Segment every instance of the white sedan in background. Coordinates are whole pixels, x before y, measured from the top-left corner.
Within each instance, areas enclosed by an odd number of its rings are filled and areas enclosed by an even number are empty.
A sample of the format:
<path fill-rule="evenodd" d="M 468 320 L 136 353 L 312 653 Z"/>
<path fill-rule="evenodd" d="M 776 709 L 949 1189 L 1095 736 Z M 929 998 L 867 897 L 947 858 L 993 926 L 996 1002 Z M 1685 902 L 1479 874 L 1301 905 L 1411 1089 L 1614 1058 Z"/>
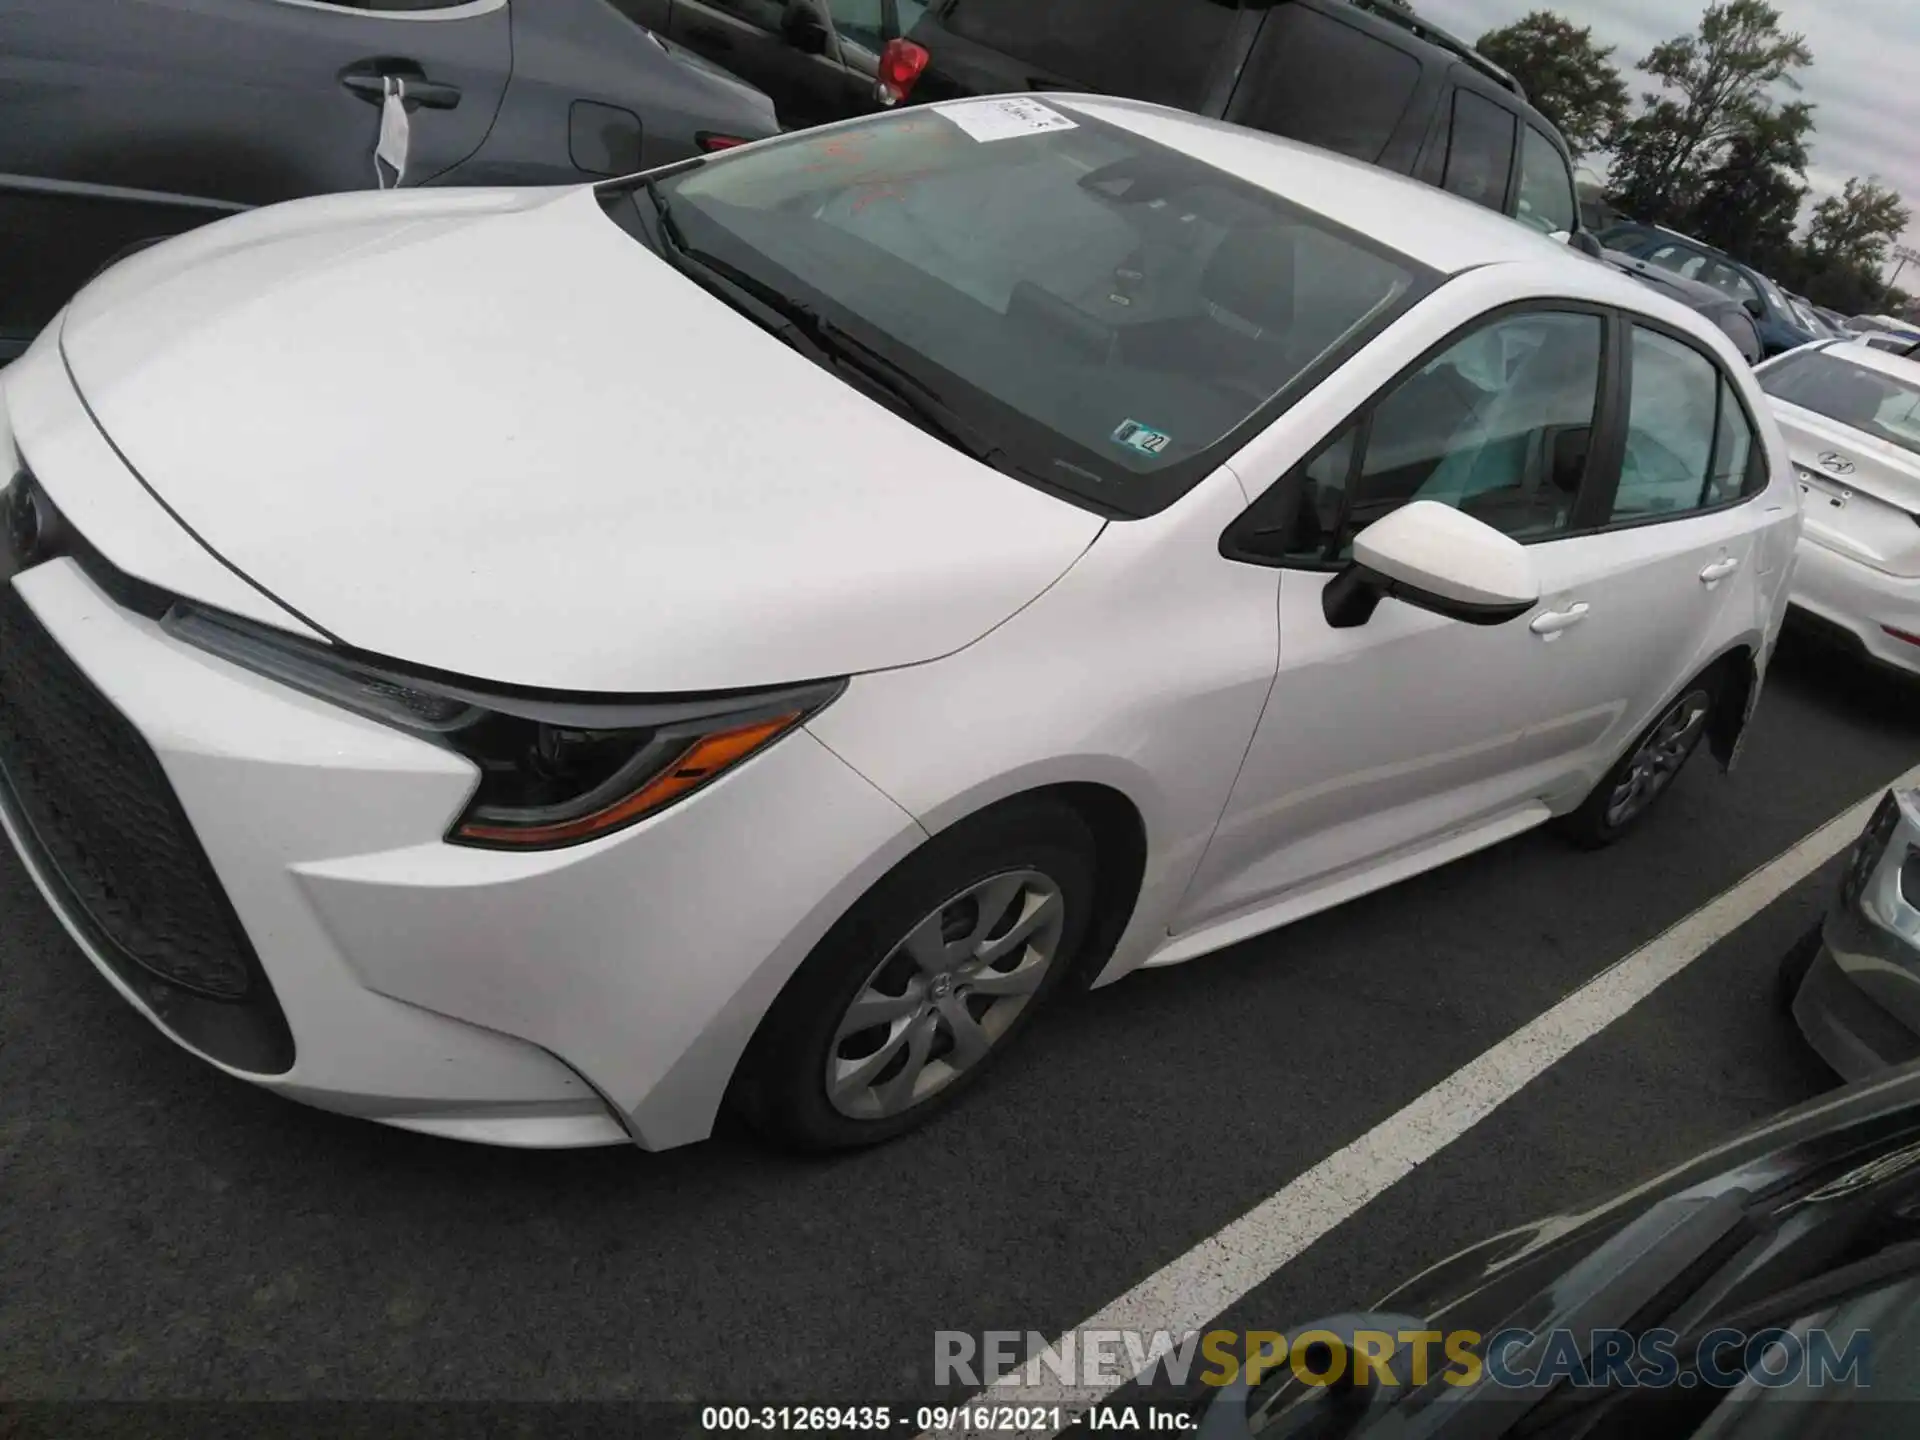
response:
<path fill-rule="evenodd" d="M 1802 489 L 1805 526 L 1792 589 L 1792 603 L 1873 660 L 1912 673 L 1920 673 L 1920 361 L 1889 353 L 1864 340 L 1804 347 L 1771 361 L 1756 373 L 1786 437 Z"/>
<path fill-rule="evenodd" d="M 1689 311 L 1493 213 L 1334 155 L 1138 103 L 1030 96 L 924 108 L 798 134 L 599 188 L 336 196 L 248 213 L 146 251 L 98 278 L 4 378 L 7 550 L 0 595 L 0 817 L 38 885 L 96 967 L 168 1036 L 230 1073 L 306 1102 L 429 1133 L 529 1146 L 698 1140 L 728 1099 L 779 1142 L 821 1149 L 885 1140 L 964 1092 L 1061 986 L 1189 960 L 1557 818 L 1577 841 L 1601 845 L 1637 824 L 1704 737 L 1730 761 L 1785 607 L 1800 495 L 1762 393 L 1724 335 Z"/>

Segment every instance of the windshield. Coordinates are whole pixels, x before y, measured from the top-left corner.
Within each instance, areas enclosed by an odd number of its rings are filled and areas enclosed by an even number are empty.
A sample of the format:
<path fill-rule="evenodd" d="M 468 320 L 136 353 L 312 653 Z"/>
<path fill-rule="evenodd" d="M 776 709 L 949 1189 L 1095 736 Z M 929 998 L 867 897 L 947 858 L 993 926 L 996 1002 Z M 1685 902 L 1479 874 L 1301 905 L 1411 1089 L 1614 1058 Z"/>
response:
<path fill-rule="evenodd" d="M 1146 515 L 1177 499 L 1357 342 L 1375 332 L 1428 278 L 1415 263 L 1195 159 L 1079 112 L 1024 98 L 922 108 L 761 145 L 658 182 L 687 250 L 801 307 L 908 377 L 1025 478 L 1112 515 Z"/>
<path fill-rule="evenodd" d="M 1770 308 L 1778 312 L 1784 313 L 1791 317 L 1794 313 L 1793 309 L 1777 286 L 1765 276 L 1756 276 L 1759 285 L 1765 292 Z"/>
<path fill-rule="evenodd" d="M 1794 355 L 1757 374 L 1763 388 L 1770 395 L 1920 455 L 1920 384 L 1862 366 L 1826 350 Z"/>

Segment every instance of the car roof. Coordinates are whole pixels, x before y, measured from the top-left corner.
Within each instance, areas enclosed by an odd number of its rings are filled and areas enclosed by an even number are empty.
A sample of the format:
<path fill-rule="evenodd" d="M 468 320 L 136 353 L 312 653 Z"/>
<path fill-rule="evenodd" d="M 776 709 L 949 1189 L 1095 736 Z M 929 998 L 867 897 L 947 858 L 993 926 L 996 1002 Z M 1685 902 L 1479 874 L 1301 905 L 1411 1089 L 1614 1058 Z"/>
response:
<path fill-rule="evenodd" d="M 1185 153 L 1252 184 L 1271 191 L 1331 221 L 1371 237 L 1424 266 L 1449 275 L 1490 263 L 1564 260 L 1569 265 L 1587 264 L 1585 256 L 1518 221 L 1401 174 L 1275 135 L 1141 101 L 1080 94 L 1056 94 L 1039 97 L 1064 109 L 1084 113 Z"/>

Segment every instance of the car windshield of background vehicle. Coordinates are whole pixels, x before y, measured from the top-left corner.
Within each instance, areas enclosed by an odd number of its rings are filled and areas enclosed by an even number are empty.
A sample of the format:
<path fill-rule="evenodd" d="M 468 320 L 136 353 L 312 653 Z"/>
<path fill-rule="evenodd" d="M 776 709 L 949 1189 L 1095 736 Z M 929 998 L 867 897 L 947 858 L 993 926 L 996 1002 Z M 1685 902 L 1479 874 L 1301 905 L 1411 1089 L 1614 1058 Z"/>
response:
<path fill-rule="evenodd" d="M 756 146 L 659 182 L 686 247 L 827 322 L 955 415 L 1024 478 L 1114 515 L 1148 514 L 1174 501 L 1256 431 L 1317 362 L 1365 340 L 1431 275 L 1415 263 L 1194 158 L 1082 113 L 1023 97 L 921 108 Z"/>
<path fill-rule="evenodd" d="M 963 0 L 941 17 L 943 25 L 956 36 L 1092 90 L 1196 109 L 1204 102 L 1212 73 L 1239 21 L 1235 6 L 1203 0 L 999 0 Z M 1033 81 L 1035 88 L 1045 88 L 1045 76 Z"/>
<path fill-rule="evenodd" d="M 1758 373 L 1761 384 L 1769 395 L 1920 455 L 1920 384 L 1867 368 L 1823 350 L 1794 355 Z"/>

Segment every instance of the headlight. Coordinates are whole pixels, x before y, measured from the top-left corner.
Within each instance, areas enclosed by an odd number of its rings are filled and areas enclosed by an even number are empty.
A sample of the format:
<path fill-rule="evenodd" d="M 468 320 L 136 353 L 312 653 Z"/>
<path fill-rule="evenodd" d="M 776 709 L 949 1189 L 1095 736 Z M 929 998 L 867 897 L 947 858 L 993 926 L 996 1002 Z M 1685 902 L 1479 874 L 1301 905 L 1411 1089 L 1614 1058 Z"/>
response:
<path fill-rule="evenodd" d="M 176 603 L 161 622 L 169 634 L 248 669 L 453 750 L 476 764 L 481 777 L 469 804 L 445 837 L 452 843 L 501 849 L 551 849 L 599 838 L 661 811 L 759 752 L 833 700 L 845 686 L 838 680 L 776 690 L 657 701 L 573 700 L 490 692 L 459 681 L 405 673 L 380 662 L 362 660 L 229 616 Z"/>

